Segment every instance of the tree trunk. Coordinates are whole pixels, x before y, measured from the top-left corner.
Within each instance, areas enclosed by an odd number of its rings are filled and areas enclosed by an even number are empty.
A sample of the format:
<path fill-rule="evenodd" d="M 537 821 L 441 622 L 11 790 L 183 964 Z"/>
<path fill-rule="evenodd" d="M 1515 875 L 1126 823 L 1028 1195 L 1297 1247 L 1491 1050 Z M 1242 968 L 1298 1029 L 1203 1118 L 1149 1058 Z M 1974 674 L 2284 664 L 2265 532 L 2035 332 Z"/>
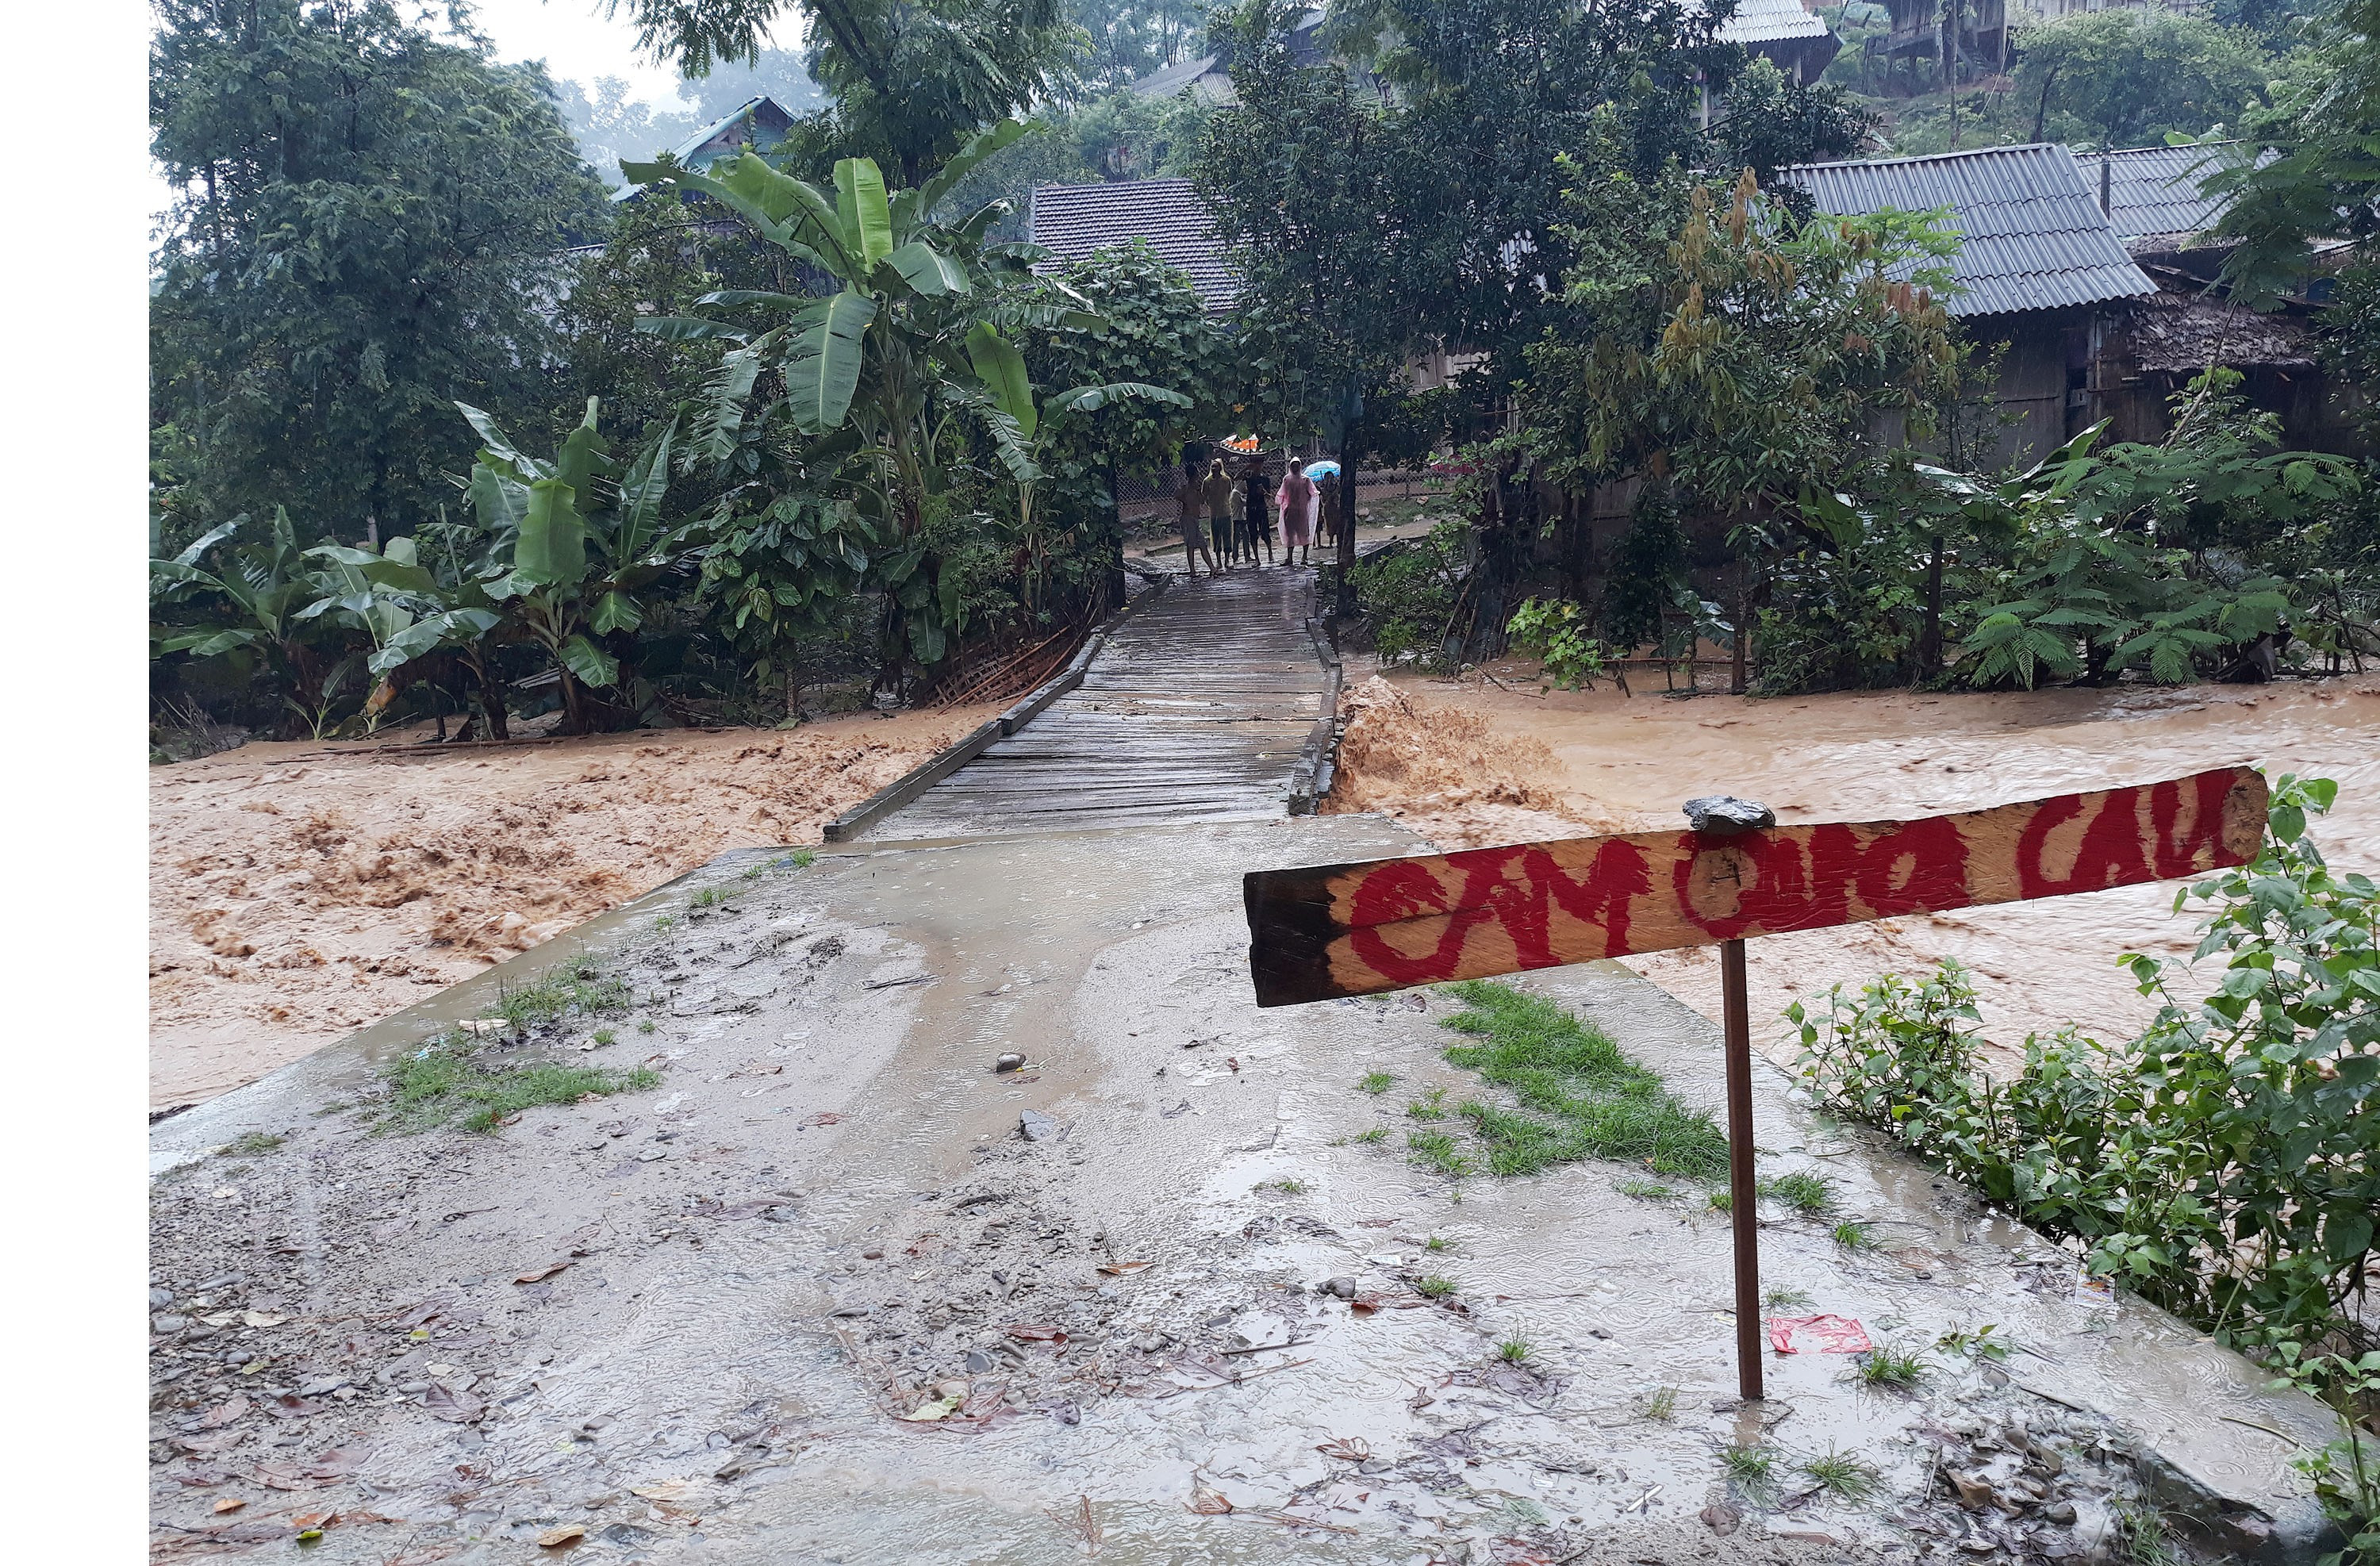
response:
<path fill-rule="evenodd" d="M 1340 456 L 1339 577 L 1336 612 L 1342 619 L 1352 619 L 1356 613 L 1353 576 L 1356 556 L 1356 490 L 1355 459 L 1358 422 L 1350 419 L 1343 431 Z"/>
<path fill-rule="evenodd" d="M 800 707 L 801 686 L 797 663 L 790 653 L 782 660 L 785 694 L 785 726 L 798 726 L 802 717 Z"/>
<path fill-rule="evenodd" d="M 577 683 L 567 668 L 557 665 L 564 707 L 565 733 L 583 735 L 589 732 L 584 714 L 581 694 Z"/>
<path fill-rule="evenodd" d="M 1919 648 L 1920 679 L 1929 679 L 1938 673 L 1941 662 L 1941 625 L 1944 564 L 1944 541 L 1939 534 L 1933 538 L 1927 570 L 1925 618 Z"/>
<path fill-rule="evenodd" d="M 1748 561 L 1740 555 L 1737 564 L 1733 632 L 1731 639 L 1730 695 L 1742 696 L 1748 693 L 1748 646 L 1750 631 L 1750 594 L 1747 584 L 1750 569 Z"/>

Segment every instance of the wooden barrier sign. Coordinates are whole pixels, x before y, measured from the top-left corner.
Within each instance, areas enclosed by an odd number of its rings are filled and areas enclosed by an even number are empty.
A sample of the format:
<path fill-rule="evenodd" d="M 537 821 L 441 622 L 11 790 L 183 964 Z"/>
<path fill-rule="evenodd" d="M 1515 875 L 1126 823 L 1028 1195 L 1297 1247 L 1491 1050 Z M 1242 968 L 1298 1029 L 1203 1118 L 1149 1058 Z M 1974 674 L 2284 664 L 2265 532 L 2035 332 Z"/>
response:
<path fill-rule="evenodd" d="M 2158 783 L 2063 795 L 1978 811 L 1877 822 L 1772 826 L 1725 837 L 1680 830 L 1524 844 L 1435 856 L 1248 873 L 1244 888 L 1257 1004 L 1269 1007 L 1900 916 L 2086 892 L 2198 874 L 2253 859 L 2265 827 L 2265 781 L 2249 767 L 2229 767 Z"/>

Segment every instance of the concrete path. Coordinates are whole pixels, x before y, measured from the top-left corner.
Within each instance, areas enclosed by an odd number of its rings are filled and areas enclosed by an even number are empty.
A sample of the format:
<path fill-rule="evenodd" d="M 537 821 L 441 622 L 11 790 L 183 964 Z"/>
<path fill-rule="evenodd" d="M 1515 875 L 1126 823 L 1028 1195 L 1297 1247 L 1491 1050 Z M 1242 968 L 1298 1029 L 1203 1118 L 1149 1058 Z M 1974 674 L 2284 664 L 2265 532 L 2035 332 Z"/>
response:
<path fill-rule="evenodd" d="M 1112 631 L 1079 686 L 916 800 L 875 823 L 863 837 L 877 842 L 986 836 L 1021 832 L 1279 818 L 1288 814 L 1297 764 L 1328 699 L 1328 672 L 1309 625 L 1316 572 L 1284 568 L 1238 570 L 1172 582 Z"/>
<path fill-rule="evenodd" d="M 325 1562 L 542 1560 L 537 1539 L 581 1527 L 575 1562 L 978 1563 L 1116 1562 L 1793 1562 L 2110 1558 L 2124 1506 L 2202 1518 L 2217 1546 L 2260 1560 L 2311 1560 L 2312 1506 L 2288 1459 L 2327 1435 L 2321 1410 L 2148 1306 L 2077 1299 L 2064 1254 L 1861 1134 L 1818 1122 L 1764 1064 L 1756 1110 L 1763 1173 L 1822 1171 L 1884 1247 L 1845 1253 L 1823 1219 L 1765 1213 L 1767 1281 L 1928 1356 L 1933 1373 L 1912 1393 L 1864 1390 L 1827 1354 L 1772 1358 L 1766 1405 L 1732 1399 L 1727 1229 L 1693 1191 L 1643 1195 L 1630 1168 L 1575 1164 L 1534 1179 L 1445 1181 L 1407 1162 L 1408 1103 L 1485 1091 L 1441 1058 L 1451 1002 L 1418 993 L 1260 1013 L 1248 994 L 1238 877 L 1254 867 L 1355 859 L 1425 846 L 1376 818 L 1330 817 L 828 851 L 805 869 L 740 854 L 255 1085 L 156 1127 L 154 1264 L 176 1325 L 158 1334 L 154 1512 L 162 1551 L 287 1544 L 295 1515 L 341 1512 L 312 1556 Z M 567 1019 L 515 1046 L 528 1058 L 652 1069 L 651 1090 L 528 1111 L 493 1134 L 378 1135 L 373 1070 L 544 972 L 582 968 L 621 977 L 635 999 L 620 1015 Z M 1720 1099 L 1718 1043 L 1706 1022 L 1614 965 L 1524 980 L 1592 1019 L 1696 1105 Z M 1820 1489 L 1803 1466 L 1837 1455 L 1874 1468 L 1872 1493 Z M 1720 1453 L 1751 1442 L 1772 1453 L 1773 1486 L 1730 1484 Z M 1991 1323 L 2009 1358 L 1970 1360 L 1936 1341 Z M 1951 1468 L 2013 1498 L 1970 1512 L 1949 1492 Z"/>

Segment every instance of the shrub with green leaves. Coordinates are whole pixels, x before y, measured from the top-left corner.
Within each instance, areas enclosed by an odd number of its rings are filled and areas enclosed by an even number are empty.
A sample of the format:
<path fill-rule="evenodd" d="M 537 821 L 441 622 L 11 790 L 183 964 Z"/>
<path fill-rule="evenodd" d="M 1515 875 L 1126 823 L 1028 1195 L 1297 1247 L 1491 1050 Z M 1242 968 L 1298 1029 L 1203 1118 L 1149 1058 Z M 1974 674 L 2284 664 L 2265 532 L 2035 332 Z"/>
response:
<path fill-rule="evenodd" d="M 1605 672 L 1607 649 L 1586 631 L 1590 618 L 1578 603 L 1569 601 L 1529 598 L 1515 610 L 1506 628 L 1512 646 L 1541 658 L 1545 680 L 1568 690 L 1592 686 L 1594 679 Z"/>
<path fill-rule="evenodd" d="M 1819 1012 L 1796 1003 L 1785 1014 L 1800 1029 L 1804 1072 L 1823 1106 L 1879 1126 L 2037 1226 L 2089 1241 L 2091 1268 L 2251 1353 L 2289 1341 L 2374 1347 L 2374 1326 L 2350 1309 L 2373 1254 L 2380 1181 L 2380 888 L 2362 874 L 2334 874 L 2306 832 L 2307 817 L 2331 807 L 2335 783 L 2284 775 L 2273 788 L 2265 844 L 2252 864 L 2221 871 L 2176 894 L 2176 913 L 2195 902 L 2206 910 L 2194 962 L 2220 959 L 2220 980 L 2204 1002 L 2181 999 L 2187 964 L 2128 957 L 2138 988 L 2163 1004 L 2139 1038 L 2108 1047 L 2068 1028 L 2048 1039 L 2028 1036 L 2022 1071 L 2000 1083 L 1976 1069 L 1977 1010 L 1964 970 L 1952 961 L 1918 983 L 1887 974 L 1851 996 L 1836 986 Z"/>

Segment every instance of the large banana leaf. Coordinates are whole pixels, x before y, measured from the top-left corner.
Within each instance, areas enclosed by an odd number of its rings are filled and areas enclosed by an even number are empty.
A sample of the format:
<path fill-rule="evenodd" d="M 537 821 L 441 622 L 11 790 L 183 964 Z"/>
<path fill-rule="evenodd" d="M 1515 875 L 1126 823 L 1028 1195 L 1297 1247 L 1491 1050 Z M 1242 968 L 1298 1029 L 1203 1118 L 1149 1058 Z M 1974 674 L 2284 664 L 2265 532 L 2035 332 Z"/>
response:
<path fill-rule="evenodd" d="M 1014 419 L 1002 410 L 989 409 L 984 412 L 985 420 L 993 436 L 996 451 L 1012 476 L 1021 484 L 1029 484 L 1042 477 L 1031 444 Z"/>
<path fill-rule="evenodd" d="M 601 460 L 610 448 L 599 432 L 600 398 L 589 396 L 582 423 L 566 435 L 553 466 L 552 478 L 569 488 L 581 502 L 592 503 L 594 480 Z"/>
<path fill-rule="evenodd" d="M 389 551 L 381 552 L 335 545 L 318 546 L 306 552 L 307 556 L 325 560 L 354 573 L 359 583 L 394 591 L 427 594 L 436 592 L 437 584 L 430 572 L 407 559 L 395 557 L 398 544 L 407 545 L 405 553 L 410 555 L 410 540 L 392 540 Z"/>
<path fill-rule="evenodd" d="M 757 346 L 730 352 L 707 380 L 703 394 L 705 400 L 698 415 L 694 431 L 694 451 L 699 457 L 714 463 L 723 462 L 735 452 L 741 437 L 747 405 L 761 367 L 761 357 Z"/>
<path fill-rule="evenodd" d="M 193 566 L 216 543 L 234 535 L 248 519 L 248 515 L 243 513 L 208 531 L 175 557 L 173 564 L 183 566 Z"/>
<path fill-rule="evenodd" d="M 885 261 L 917 294 L 931 297 L 967 293 L 970 285 L 965 269 L 957 262 L 921 241 L 912 241 L 892 250 Z"/>
<path fill-rule="evenodd" d="M 492 415 L 459 401 L 455 405 L 482 439 L 488 453 L 513 467 L 524 478 L 531 480 L 549 476 L 545 465 L 516 449 L 494 421 Z"/>
<path fill-rule="evenodd" d="M 739 308 L 754 305 L 764 305 L 778 309 L 800 310 L 808 308 L 818 302 L 815 296 L 790 295 L 777 292 L 743 290 L 715 290 L 694 301 L 698 305 L 716 305 L 731 308 Z"/>
<path fill-rule="evenodd" d="M 740 198 L 751 200 L 774 215 L 784 230 L 782 236 L 771 236 L 782 244 L 793 243 L 810 248 L 827 269 L 847 276 L 856 269 L 865 272 L 855 239 L 845 232 L 836 208 L 816 187 L 779 171 L 757 155 L 747 153 L 714 165 L 720 182 Z"/>
<path fill-rule="evenodd" d="M 1146 400 L 1176 407 L 1190 407 L 1193 399 L 1179 392 L 1142 382 L 1120 382 L 1103 384 L 1075 387 L 1050 399 L 1049 411 L 1053 417 L 1062 413 L 1080 412 L 1088 413 L 1124 400 Z"/>
<path fill-rule="evenodd" d="M 616 591 L 603 593 L 597 601 L 589 623 L 593 630 L 600 635 L 617 630 L 634 631 L 643 623 L 641 611 L 627 594 Z"/>
<path fill-rule="evenodd" d="M 566 639 L 559 649 L 560 662 L 582 683 L 591 687 L 607 687 L 617 682 L 619 671 L 617 661 L 582 635 L 574 635 Z"/>
<path fill-rule="evenodd" d="M 409 661 L 447 647 L 467 645 L 500 625 L 499 615 L 482 609 L 464 608 L 442 613 L 415 622 L 387 640 L 370 658 L 367 667 L 373 675 L 382 678 Z"/>
<path fill-rule="evenodd" d="M 571 485 L 551 478 L 531 484 L 528 504 L 515 548 L 513 577 L 517 583 L 528 587 L 577 586 L 587 575 L 587 528 Z"/>
<path fill-rule="evenodd" d="M 789 196 L 772 210 L 770 197 L 775 193 L 764 179 L 750 178 L 736 184 L 674 165 L 653 163 L 622 162 L 623 176 L 631 183 L 647 186 L 667 184 L 703 195 L 745 217 L 767 238 L 779 243 L 792 235 L 786 221 L 797 209 Z M 725 175 L 743 160 L 722 160 L 713 166 Z M 777 173 L 763 163 L 762 167 L 769 175 Z"/>
<path fill-rule="evenodd" d="M 482 528 L 494 539 L 501 540 L 516 532 L 527 511 L 528 499 L 528 486 L 518 479 L 504 475 L 483 463 L 475 466 L 471 477 L 469 492 Z"/>
<path fill-rule="evenodd" d="M 862 368 L 865 334 L 877 310 L 872 298 L 848 288 L 822 303 L 812 321 L 795 336 L 794 351 L 785 366 L 788 400 L 799 429 L 808 434 L 838 428 L 846 419 Z"/>
<path fill-rule="evenodd" d="M 932 176 L 914 191 L 905 191 L 894 198 L 896 222 L 905 229 L 914 224 L 929 220 L 934 209 L 965 176 L 986 159 L 1031 133 L 1035 127 L 1014 118 L 1005 118 L 976 135 Z"/>
<path fill-rule="evenodd" d="M 858 282 L 889 256 L 893 248 L 888 200 L 881 171 L 871 158 L 845 158 L 833 165 L 837 194 L 836 210 L 844 230 L 846 250 L 856 265 L 856 274 L 849 280 Z"/>
<path fill-rule="evenodd" d="M 656 531 L 661 509 L 668 491 L 670 452 L 677 424 L 674 419 L 659 438 L 639 455 L 622 482 L 616 524 L 610 551 L 614 565 L 639 560 Z"/>
<path fill-rule="evenodd" d="M 686 342 L 723 339 L 741 343 L 748 341 L 752 334 L 747 329 L 729 323 L 693 317 L 639 317 L 634 323 L 634 331 L 674 342 Z"/>
<path fill-rule="evenodd" d="M 978 322 L 970 327 L 965 339 L 966 349 L 977 376 L 984 382 L 999 410 L 1015 423 L 1022 436 L 1029 441 L 1038 425 L 1027 371 L 1021 353 L 988 322 Z"/>

